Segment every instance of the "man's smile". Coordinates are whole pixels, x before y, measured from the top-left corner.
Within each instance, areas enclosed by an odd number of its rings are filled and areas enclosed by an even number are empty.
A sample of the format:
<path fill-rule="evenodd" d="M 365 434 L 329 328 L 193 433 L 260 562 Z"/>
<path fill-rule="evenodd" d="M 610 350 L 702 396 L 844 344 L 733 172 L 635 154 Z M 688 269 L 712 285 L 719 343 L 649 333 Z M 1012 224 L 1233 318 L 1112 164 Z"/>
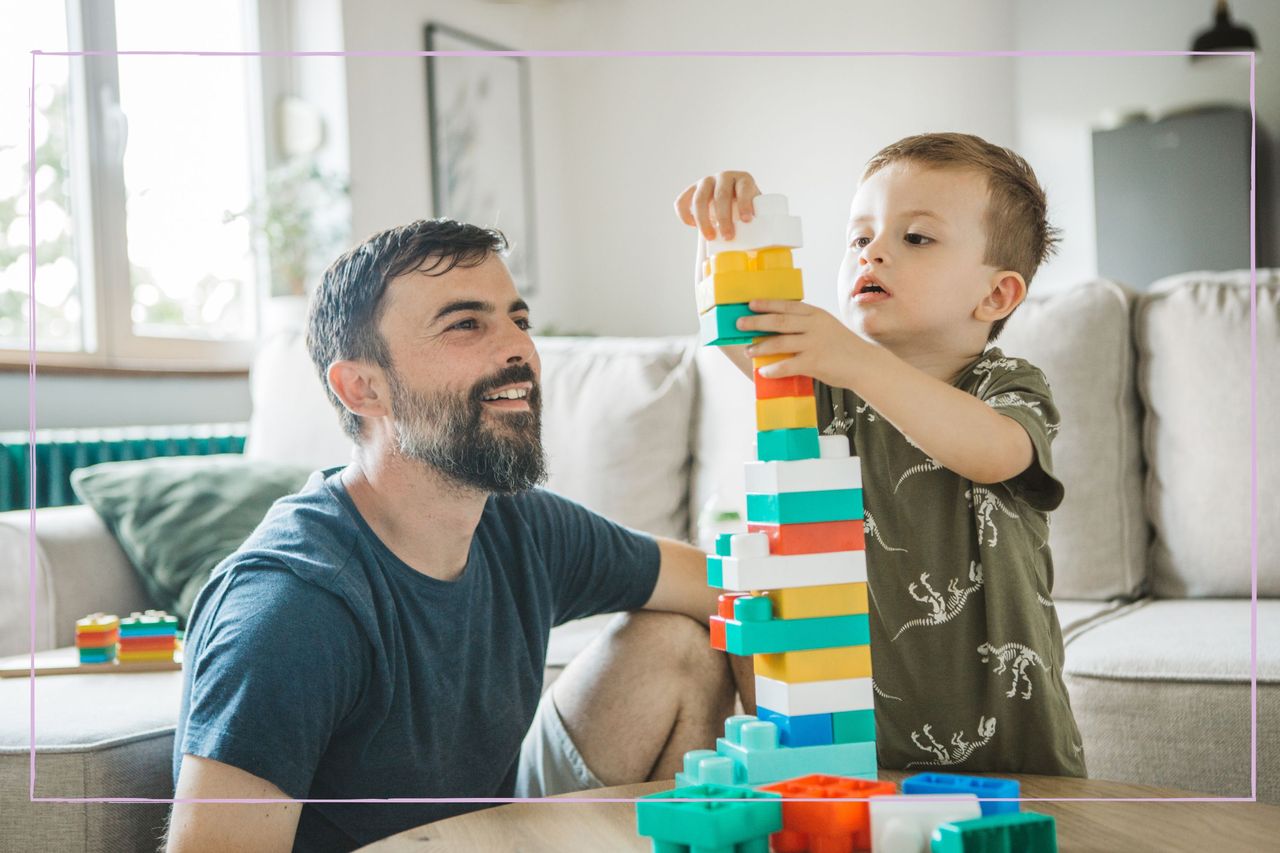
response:
<path fill-rule="evenodd" d="M 486 393 L 481 398 L 483 403 L 491 408 L 520 411 L 529 411 L 530 407 L 527 401 L 532 388 L 532 383 L 517 383 L 502 387 Z"/>

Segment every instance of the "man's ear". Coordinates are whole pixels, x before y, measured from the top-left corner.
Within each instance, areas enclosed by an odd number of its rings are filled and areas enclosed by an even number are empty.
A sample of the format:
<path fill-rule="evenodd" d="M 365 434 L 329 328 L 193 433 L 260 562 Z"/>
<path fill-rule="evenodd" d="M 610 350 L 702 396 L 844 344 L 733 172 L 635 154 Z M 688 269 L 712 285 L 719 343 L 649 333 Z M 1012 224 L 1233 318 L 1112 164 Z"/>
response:
<path fill-rule="evenodd" d="M 390 414 L 390 402 L 382 371 L 377 367 L 367 362 L 351 360 L 342 360 L 331 363 L 325 373 L 330 388 L 347 409 L 358 416 L 367 417 L 382 417 Z"/>
<path fill-rule="evenodd" d="M 992 275 L 987 293 L 975 310 L 974 319 L 987 323 L 993 323 L 1006 317 L 1026 298 L 1027 286 L 1021 274 L 1012 270 L 1002 270 Z"/>

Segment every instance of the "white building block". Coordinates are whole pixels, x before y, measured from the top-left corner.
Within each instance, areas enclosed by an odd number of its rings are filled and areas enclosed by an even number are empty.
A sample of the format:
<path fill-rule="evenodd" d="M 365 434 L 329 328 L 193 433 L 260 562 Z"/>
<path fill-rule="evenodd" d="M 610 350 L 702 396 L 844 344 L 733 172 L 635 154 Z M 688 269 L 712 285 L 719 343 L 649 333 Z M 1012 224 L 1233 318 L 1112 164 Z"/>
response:
<path fill-rule="evenodd" d="M 790 555 L 773 555 L 761 557 L 722 557 L 722 575 L 721 587 L 727 591 L 768 590 L 866 581 L 866 551 L 841 551 L 812 554 Z"/>
<path fill-rule="evenodd" d="M 774 494 L 794 492 L 862 489 L 860 458 L 847 455 L 843 458 L 826 458 L 785 461 L 749 462 L 744 465 L 747 494 Z"/>
<path fill-rule="evenodd" d="M 819 435 L 819 456 L 823 459 L 837 459 L 850 457 L 850 443 L 847 435 L 841 434 L 837 435 Z"/>
<path fill-rule="evenodd" d="M 751 251 L 771 247 L 801 248 L 802 244 L 801 221 L 799 217 L 789 215 L 787 197 L 780 194 L 763 194 L 753 199 L 754 216 L 750 222 L 734 222 L 735 237 L 731 240 L 716 239 L 706 242 L 705 253 L 711 255 L 726 251 Z"/>
<path fill-rule="evenodd" d="M 860 678 L 790 683 L 756 674 L 755 679 L 757 704 L 787 716 L 794 716 L 874 709 L 872 678 Z"/>
<path fill-rule="evenodd" d="M 731 556 L 740 558 L 753 557 L 764 557 L 769 555 L 769 537 L 763 533 L 740 533 L 732 535 L 730 542 Z"/>
<path fill-rule="evenodd" d="M 932 831 L 942 823 L 981 817 L 981 810 L 976 793 L 942 797 L 930 795 L 878 796 L 869 799 L 872 846 L 873 853 L 930 853 Z"/>

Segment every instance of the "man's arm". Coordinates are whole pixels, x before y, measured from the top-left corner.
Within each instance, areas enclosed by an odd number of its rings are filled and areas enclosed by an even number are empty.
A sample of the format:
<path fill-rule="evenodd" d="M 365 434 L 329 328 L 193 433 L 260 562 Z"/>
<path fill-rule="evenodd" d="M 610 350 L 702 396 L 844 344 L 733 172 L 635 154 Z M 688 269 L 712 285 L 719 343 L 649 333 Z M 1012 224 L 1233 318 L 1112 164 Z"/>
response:
<path fill-rule="evenodd" d="M 189 851 L 261 851 L 267 853 L 292 850 L 302 804 L 292 800 L 272 783 L 238 768 L 215 760 L 184 754 L 182 758 L 165 848 L 170 853 L 185 853 Z M 185 799 L 254 799 L 282 801 L 262 804 L 176 802 Z"/>
<path fill-rule="evenodd" d="M 717 608 L 718 591 L 708 586 L 706 579 L 706 554 L 699 549 L 675 540 L 656 537 L 660 553 L 659 575 L 653 592 L 643 609 L 681 613 L 705 625 Z M 746 713 L 755 714 L 754 678 L 753 659 L 748 656 L 728 655 L 735 683 Z"/>

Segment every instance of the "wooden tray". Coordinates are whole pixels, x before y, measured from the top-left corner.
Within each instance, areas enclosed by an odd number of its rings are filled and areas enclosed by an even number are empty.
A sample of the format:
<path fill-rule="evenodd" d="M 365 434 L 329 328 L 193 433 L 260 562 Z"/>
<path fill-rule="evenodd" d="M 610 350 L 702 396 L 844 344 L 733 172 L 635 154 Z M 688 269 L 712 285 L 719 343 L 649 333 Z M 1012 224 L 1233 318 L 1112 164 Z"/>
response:
<path fill-rule="evenodd" d="M 134 672 L 176 671 L 182 668 L 182 651 L 176 651 L 174 661 L 138 661 L 123 663 L 117 661 L 108 663 L 80 664 L 77 650 L 74 646 L 37 652 L 35 656 L 35 672 L 36 676 L 78 674 L 118 674 Z M 28 677 L 31 672 L 31 658 L 29 654 L 0 659 L 0 678 Z"/>

